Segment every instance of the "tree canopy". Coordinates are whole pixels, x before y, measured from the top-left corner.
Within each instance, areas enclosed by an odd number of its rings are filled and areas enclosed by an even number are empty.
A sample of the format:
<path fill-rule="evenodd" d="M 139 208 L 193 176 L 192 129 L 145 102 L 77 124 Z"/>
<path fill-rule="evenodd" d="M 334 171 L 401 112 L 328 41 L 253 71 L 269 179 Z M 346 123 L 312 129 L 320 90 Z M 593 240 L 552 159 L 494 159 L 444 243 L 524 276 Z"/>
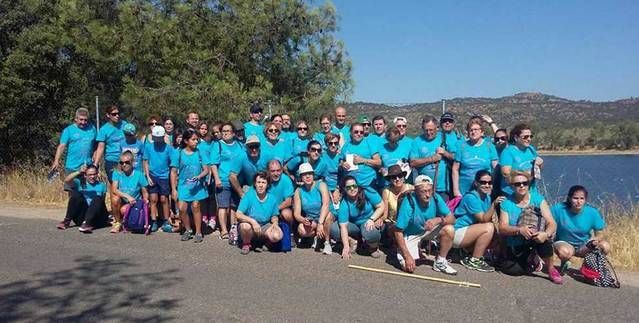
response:
<path fill-rule="evenodd" d="M 181 120 L 188 110 L 198 111 L 203 119 L 218 120 L 238 119 L 245 116 L 249 105 L 254 102 L 270 102 L 275 111 L 286 111 L 295 115 L 308 118 L 346 98 L 352 92 L 351 63 L 343 43 L 334 37 L 338 27 L 338 17 L 331 3 L 318 6 L 297 0 L 248 1 L 162 0 L 151 1 L 81 0 L 36 1 L 32 0 L 0 0 L 0 85 L 0 139 L 2 143 L 0 163 L 6 164 L 17 160 L 50 158 L 60 129 L 71 121 L 75 109 L 83 105 L 93 110 L 94 97 L 98 95 L 102 106 L 113 103 L 122 107 L 128 120 L 142 119 L 152 114 L 175 116 Z"/>

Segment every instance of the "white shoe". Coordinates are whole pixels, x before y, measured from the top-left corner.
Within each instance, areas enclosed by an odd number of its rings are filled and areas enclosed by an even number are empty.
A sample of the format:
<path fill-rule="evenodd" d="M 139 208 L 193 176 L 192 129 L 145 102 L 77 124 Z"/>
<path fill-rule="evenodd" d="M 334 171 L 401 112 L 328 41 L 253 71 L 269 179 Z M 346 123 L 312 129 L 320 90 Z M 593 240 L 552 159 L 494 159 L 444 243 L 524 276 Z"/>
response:
<path fill-rule="evenodd" d="M 322 253 L 326 255 L 331 255 L 333 252 L 332 247 L 329 241 L 325 241 L 323 249 L 322 248 Z"/>
<path fill-rule="evenodd" d="M 449 264 L 447 260 L 438 257 L 438 259 L 434 262 L 433 266 L 433 270 L 438 272 L 442 272 L 449 275 L 456 275 L 457 271 L 451 266 Z"/>

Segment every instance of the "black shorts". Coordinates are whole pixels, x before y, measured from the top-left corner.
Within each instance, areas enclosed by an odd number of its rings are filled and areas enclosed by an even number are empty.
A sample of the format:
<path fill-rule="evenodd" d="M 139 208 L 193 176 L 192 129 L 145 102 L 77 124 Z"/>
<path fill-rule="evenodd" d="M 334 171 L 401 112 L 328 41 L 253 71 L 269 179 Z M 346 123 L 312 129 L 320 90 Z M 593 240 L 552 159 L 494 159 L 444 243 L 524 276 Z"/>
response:
<path fill-rule="evenodd" d="M 151 175 L 151 180 L 153 181 L 154 185 L 152 186 L 148 185 L 148 190 L 149 194 L 157 194 L 161 196 L 169 196 L 170 194 L 170 190 L 169 179 L 161 179 Z"/>

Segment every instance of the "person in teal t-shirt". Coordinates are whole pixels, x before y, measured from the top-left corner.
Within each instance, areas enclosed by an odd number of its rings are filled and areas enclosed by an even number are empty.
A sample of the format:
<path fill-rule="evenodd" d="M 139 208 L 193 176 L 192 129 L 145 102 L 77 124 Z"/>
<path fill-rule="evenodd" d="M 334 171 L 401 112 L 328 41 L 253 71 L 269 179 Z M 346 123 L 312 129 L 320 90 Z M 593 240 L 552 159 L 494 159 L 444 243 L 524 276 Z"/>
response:
<path fill-rule="evenodd" d="M 146 178 L 143 172 L 133 169 L 135 158 L 133 154 L 129 151 L 125 151 L 121 153 L 119 160 L 120 169 L 114 171 L 112 179 L 112 189 L 113 197 L 111 202 L 114 221 L 112 226 L 111 233 L 118 233 L 121 229 L 122 216 L 125 211 L 126 204 L 134 204 L 141 198 L 148 204 L 149 198 L 147 189 L 148 183 Z"/>
<path fill-rule="evenodd" d="M 567 198 L 565 202 L 555 204 L 551 209 L 552 214 L 557 224 L 557 230 L 554 244 L 553 245 L 555 252 L 562 263 L 561 269 L 564 271 L 569 267 L 569 261 L 572 256 L 584 257 L 591 247 L 599 248 L 604 254 L 608 254 L 611 248 L 609 243 L 604 239 L 603 234 L 606 224 L 600 212 L 595 208 L 587 204 L 588 192 L 585 187 L 578 185 L 574 185 L 568 191 Z"/>
<path fill-rule="evenodd" d="M 125 136 L 120 143 L 120 153 L 126 151 L 131 152 L 134 156 L 134 163 L 133 168 L 138 171 L 143 171 L 143 166 L 142 168 L 143 161 L 144 145 L 143 141 L 137 138 L 136 133 L 137 130 L 134 124 L 128 123 L 122 129 Z"/>
<path fill-rule="evenodd" d="M 433 265 L 433 270 L 454 276 L 458 272 L 450 265 L 446 259 L 448 253 L 452 247 L 454 234 L 454 227 L 455 219 L 446 205 L 445 201 L 433 190 L 433 183 L 431 178 L 425 175 L 417 175 L 414 184 L 414 192 L 407 194 L 399 203 L 394 235 L 397 247 L 397 257 L 403 270 L 407 272 L 413 272 L 416 267 L 416 260 L 420 260 L 419 246 L 423 240 L 431 240 L 439 237 L 439 253 Z"/>
<path fill-rule="evenodd" d="M 453 247 L 458 248 L 473 248 L 472 255 L 461 260 L 461 264 L 469 269 L 484 272 L 491 272 L 495 269 L 488 265 L 483 258 L 485 252 L 492 240 L 495 231 L 492 219 L 496 216 L 495 211 L 495 207 L 505 199 L 503 196 L 496 199 L 495 202 L 491 202 L 491 196 L 493 185 L 493 180 L 490 172 L 486 170 L 480 170 L 475 175 L 474 180 L 472 185 L 473 189 L 465 194 L 461 200 L 454 213 L 456 220 L 454 227 L 455 229 L 455 236 L 453 240 Z"/>
<path fill-rule="evenodd" d="M 382 166 L 377 147 L 371 147 L 370 142 L 364 139 L 364 130 L 362 124 L 356 123 L 351 126 L 351 140 L 344 145 L 340 153 L 341 166 L 345 174 L 354 177 L 359 185 L 368 191 L 372 192 L 376 192 L 373 181 L 376 179 L 376 169 Z"/>
<path fill-rule="evenodd" d="M 49 171 L 57 170 L 63 153 L 66 147 L 67 151 L 64 167 L 65 174 L 69 174 L 80 169 L 81 166 L 93 164 L 92 159 L 96 136 L 96 129 L 89 121 L 89 114 L 87 109 L 83 108 L 78 108 L 75 113 L 74 123 L 66 127 L 61 134 L 60 141 L 55 154 L 54 160 Z"/>
<path fill-rule="evenodd" d="M 515 276 L 528 274 L 540 268 L 531 268 L 529 260 L 533 249 L 546 265 L 550 280 L 556 284 L 562 284 L 563 280 L 560 274 L 553 265 L 553 253 L 552 238 L 556 231 L 556 224 L 553 218 L 548 205 L 544 197 L 536 192 L 531 192 L 530 187 L 531 176 L 525 172 L 513 171 L 509 182 L 514 192 L 505 200 L 500 205 L 499 231 L 501 235 L 505 236 L 508 254 L 507 258 L 502 264 L 502 272 L 509 275 Z M 521 214 L 527 214 L 526 217 L 538 219 L 534 226 L 528 222 L 520 223 Z M 541 226 L 540 216 L 547 225 Z"/>
<path fill-rule="evenodd" d="M 332 117 L 328 114 L 324 114 L 320 116 L 320 131 L 316 132 L 313 136 L 313 139 L 321 143 L 323 149 L 326 149 L 327 147 L 325 144 L 325 138 L 327 134 L 331 133 L 331 129 Z"/>
<path fill-rule="evenodd" d="M 79 231 L 83 233 L 91 233 L 94 228 L 106 226 L 108 221 L 108 215 L 105 204 L 105 195 L 107 191 L 106 185 L 99 180 L 97 167 L 93 165 L 86 166 L 82 165 L 79 170 L 66 174 L 65 183 L 71 190 L 67 207 L 66 215 L 63 221 L 58 224 L 57 228 L 63 230 L 69 228 L 71 221 L 80 226 Z"/>
<path fill-rule="evenodd" d="M 291 148 L 291 157 L 300 156 L 300 154 L 306 151 L 309 141 L 312 139 L 310 135 L 309 127 L 305 120 L 301 120 L 297 122 L 296 129 L 297 135 L 289 140 L 289 144 Z"/>
<path fill-rule="evenodd" d="M 390 167 L 394 165 L 399 165 L 408 164 L 408 158 L 413 145 L 400 145 L 401 134 L 399 129 L 395 127 L 391 127 L 387 132 L 386 139 L 387 139 L 386 143 L 382 144 L 379 150 L 382 166 L 380 173 L 385 175 Z M 377 188 L 383 188 L 388 187 L 391 183 L 383 177 L 378 181 Z M 366 140 L 370 140 L 370 137 Z"/>
<path fill-rule="evenodd" d="M 315 237 L 314 249 L 318 247 L 316 243 L 318 239 L 324 240 L 324 254 L 332 254 L 332 249 L 328 235 L 333 221 L 332 216 L 329 212 L 330 208 L 330 201 L 328 188 L 324 182 L 315 180 L 314 169 L 310 163 L 302 163 L 299 168 L 299 175 L 302 185 L 295 190 L 293 202 L 294 208 L 293 214 L 296 220 L 299 224 L 297 229 L 300 237 L 306 238 Z"/>
<path fill-rule="evenodd" d="M 382 199 L 376 192 L 371 192 L 361 187 L 353 176 L 346 175 L 341 183 L 341 187 L 343 198 L 340 203 L 337 217 L 339 221 L 332 223 L 330 231 L 330 235 L 335 241 L 343 243 L 342 258 L 349 259 L 351 253 L 356 251 L 357 247 L 357 239 L 361 239 L 368 247 L 367 253 L 374 258 L 378 258 L 382 255 L 378 249 L 378 245 L 381 238 L 381 228 L 374 223 L 383 216 L 384 206 Z"/>
<path fill-rule="evenodd" d="M 150 214 L 152 219 L 151 230 L 153 233 L 161 226 L 157 222 L 159 213 L 158 202 L 159 202 L 164 218 L 167 220 L 170 214 L 169 201 L 169 197 L 171 193 L 169 180 L 171 156 L 173 155 L 174 148 L 165 141 L 166 132 L 162 126 L 157 125 L 152 127 L 150 139 L 144 144 L 143 163 L 143 167 L 149 186 Z"/>
<path fill-rule="evenodd" d="M 488 140 L 484 138 L 484 132 L 481 119 L 477 118 L 471 118 L 466 127 L 469 136 L 468 140 L 458 142 L 452 168 L 452 176 L 453 192 L 454 196 L 462 196 L 471 190 L 474 178 L 476 173 L 481 170 L 486 170 L 490 172 L 495 168 L 498 162 L 498 158 L 496 150 L 493 144 Z"/>
<path fill-rule="evenodd" d="M 511 138 L 511 144 L 506 147 L 502 152 L 500 158 L 499 163 L 501 167 L 502 179 L 502 191 L 508 195 L 513 193 L 512 187 L 509 184 L 508 180 L 512 171 L 523 171 L 532 177 L 531 186 L 531 190 L 536 191 L 535 183 L 536 179 L 540 177 L 540 174 L 533 174 L 535 167 L 543 169 L 543 159 L 539 157 L 536 150 L 532 144 L 533 135 L 530 127 L 525 124 L 518 124 L 513 127 L 510 134 Z"/>
<path fill-rule="evenodd" d="M 410 164 L 416 170 L 418 175 L 425 175 L 434 180 L 435 189 L 438 194 L 446 198 L 448 190 L 446 172 L 446 164 L 442 159 L 447 153 L 443 147 L 442 136 L 438 134 L 437 125 L 437 120 L 431 116 L 425 116 L 422 120 L 422 126 L 423 134 L 414 139 L 409 156 Z"/>
<path fill-rule="evenodd" d="M 250 253 L 251 242 L 258 240 L 262 240 L 267 242 L 272 245 L 278 242 L 282 239 L 283 235 L 282 231 L 279 227 L 279 222 L 278 218 L 279 212 L 279 203 L 277 198 L 268 192 L 268 188 L 270 180 L 268 175 L 264 172 L 259 172 L 255 175 L 253 186 L 242 198 L 239 204 L 236 214 L 237 218 L 240 223 L 239 229 L 239 233 L 242 240 L 241 253 L 246 254 Z"/>
<path fill-rule="evenodd" d="M 208 197 L 207 180 L 209 173 L 209 167 L 210 163 L 208 155 L 197 148 L 199 141 L 199 137 L 195 129 L 187 129 L 184 133 L 181 149 L 175 151 L 171 160 L 171 180 L 172 194 L 174 199 L 178 200 L 178 206 L 181 220 L 187 230 L 181 235 L 181 241 L 187 241 L 193 238 L 196 243 L 202 242 L 203 238 L 201 229 L 202 223 L 202 217 L 200 201 Z M 193 221 L 191 221 L 187 210 L 189 203 L 193 216 Z M 193 236 L 192 227 L 195 226 L 195 236 Z"/>
<path fill-rule="evenodd" d="M 244 138 L 248 138 L 249 136 L 254 135 L 261 139 L 259 140 L 264 140 L 264 125 L 261 124 L 263 115 L 263 111 L 262 107 L 258 104 L 253 104 L 249 110 L 250 120 L 244 123 Z"/>
<path fill-rule="evenodd" d="M 119 108 L 113 105 L 106 108 L 106 117 L 108 121 L 98 131 L 96 140 L 98 143 L 93 160 L 96 163 L 100 163 L 104 157 L 104 166 L 109 181 L 112 180 L 113 173 L 117 166 L 121 151 L 120 144 L 124 138 L 123 127 L 128 123 L 121 119 L 121 114 Z"/>

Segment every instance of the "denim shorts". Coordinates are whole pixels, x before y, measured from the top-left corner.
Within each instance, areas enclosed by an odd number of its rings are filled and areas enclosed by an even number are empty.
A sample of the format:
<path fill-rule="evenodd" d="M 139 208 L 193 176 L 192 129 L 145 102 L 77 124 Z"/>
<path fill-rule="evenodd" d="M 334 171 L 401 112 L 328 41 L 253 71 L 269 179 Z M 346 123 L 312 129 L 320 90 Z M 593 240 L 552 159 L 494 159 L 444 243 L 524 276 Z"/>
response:
<path fill-rule="evenodd" d="M 216 188 L 216 199 L 218 208 L 236 208 L 239 203 L 239 197 L 233 189 L 229 187 L 223 187 L 221 188 Z"/>
<path fill-rule="evenodd" d="M 104 165 L 108 180 L 111 184 L 112 180 L 113 172 L 117 169 L 119 162 L 117 161 L 107 161 L 105 159 L 105 161 Z"/>
<path fill-rule="evenodd" d="M 157 194 L 161 196 L 169 196 L 170 194 L 170 190 L 169 179 L 161 179 L 151 175 L 151 178 L 154 184 L 153 186 L 148 186 L 148 192 L 151 194 Z"/>

